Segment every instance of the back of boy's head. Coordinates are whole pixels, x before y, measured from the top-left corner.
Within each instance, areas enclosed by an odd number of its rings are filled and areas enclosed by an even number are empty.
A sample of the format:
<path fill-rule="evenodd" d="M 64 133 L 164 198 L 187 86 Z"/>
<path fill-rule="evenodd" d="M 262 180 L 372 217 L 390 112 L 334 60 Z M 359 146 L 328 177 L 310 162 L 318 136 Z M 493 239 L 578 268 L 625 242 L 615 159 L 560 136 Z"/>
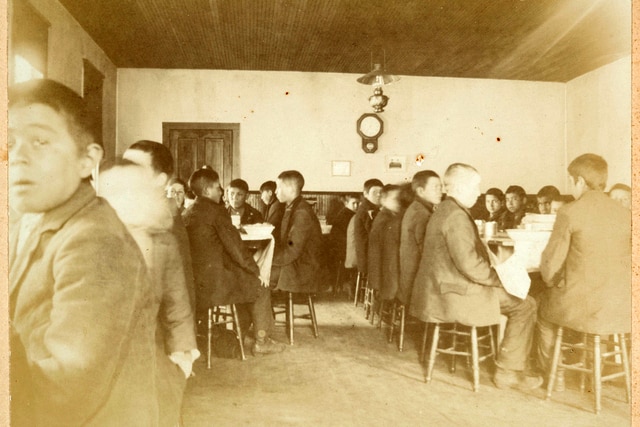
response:
<path fill-rule="evenodd" d="M 305 181 L 303 175 L 299 171 L 295 170 L 289 170 L 281 173 L 278 177 L 280 180 L 294 186 L 298 190 L 296 191 L 301 191 L 304 186 Z"/>
<path fill-rule="evenodd" d="M 576 158 L 568 165 L 568 172 L 576 182 L 580 176 L 584 179 L 586 184 L 590 189 L 595 190 L 603 191 L 606 186 L 606 182 L 608 177 L 608 166 L 606 161 L 600 156 L 591 153 L 587 153 Z"/>
<path fill-rule="evenodd" d="M 538 192 L 536 196 L 536 197 L 541 198 L 547 198 L 551 200 L 558 195 L 560 195 L 560 191 L 555 186 L 551 185 L 546 185 L 548 186 L 543 186 Z"/>
<path fill-rule="evenodd" d="M 516 185 L 510 185 L 505 192 L 505 195 L 512 194 L 514 194 L 518 196 L 522 199 L 526 198 L 526 193 L 524 189 L 520 186 Z"/>
<path fill-rule="evenodd" d="M 189 180 L 189 187 L 194 194 L 198 197 L 202 197 L 203 193 L 205 189 L 210 187 L 217 182 L 219 182 L 219 176 L 217 172 L 207 167 L 203 167 L 193 172 Z"/>
<path fill-rule="evenodd" d="M 270 191 L 273 193 L 275 193 L 277 186 L 276 182 L 274 181 L 265 181 L 260 187 L 260 191 L 261 193 L 265 191 Z"/>
<path fill-rule="evenodd" d="M 71 89 L 55 81 L 48 79 L 35 79 L 10 86 L 8 90 L 8 108 L 27 106 L 35 104 L 40 104 L 50 107 L 65 119 L 69 132 L 79 149 L 83 149 L 94 143 L 102 146 L 102 138 L 95 126 L 95 119 L 88 108 L 84 99 Z"/>
<path fill-rule="evenodd" d="M 384 199 L 392 193 L 400 190 L 400 186 L 399 185 L 391 184 L 387 184 L 382 187 L 380 194 L 381 200 Z"/>
<path fill-rule="evenodd" d="M 630 193 L 632 192 L 631 187 L 625 184 L 621 183 L 617 183 L 611 187 L 609 191 L 609 193 L 616 190 L 624 191 Z"/>
<path fill-rule="evenodd" d="M 411 186 L 412 191 L 415 193 L 418 188 L 424 188 L 430 178 L 435 178 L 440 179 L 439 175 L 435 172 L 431 170 L 423 170 L 425 171 L 420 171 L 415 174 L 412 179 Z"/>
<path fill-rule="evenodd" d="M 384 187 L 383 183 L 378 179 L 370 179 L 366 181 L 365 180 L 363 191 L 364 189 L 364 193 L 368 193 L 372 187 Z"/>
<path fill-rule="evenodd" d="M 132 144 L 127 150 L 138 150 L 149 154 L 151 161 L 151 165 L 156 174 L 165 173 L 169 177 L 173 174 L 174 170 L 173 163 L 173 158 L 168 147 L 158 142 L 147 140 L 139 140 Z"/>
<path fill-rule="evenodd" d="M 249 191 L 249 187 L 247 182 L 241 179 L 233 179 L 229 184 L 229 188 L 235 188 L 243 191 L 246 193 Z"/>
<path fill-rule="evenodd" d="M 499 200 L 503 201 L 504 199 L 504 193 L 498 188 L 493 187 L 493 188 L 488 189 L 485 194 L 485 197 L 489 195 L 496 197 Z"/>

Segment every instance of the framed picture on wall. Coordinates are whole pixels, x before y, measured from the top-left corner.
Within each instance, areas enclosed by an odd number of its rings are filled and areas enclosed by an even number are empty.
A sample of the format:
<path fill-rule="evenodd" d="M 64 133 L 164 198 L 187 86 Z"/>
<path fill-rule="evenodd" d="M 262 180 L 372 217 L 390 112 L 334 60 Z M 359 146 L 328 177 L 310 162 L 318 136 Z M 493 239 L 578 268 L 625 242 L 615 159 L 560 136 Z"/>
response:
<path fill-rule="evenodd" d="M 404 172 L 406 169 L 406 156 L 386 156 L 385 167 L 387 172 Z"/>
<path fill-rule="evenodd" d="M 350 176 L 351 174 L 351 162 L 349 161 L 345 161 L 339 160 L 341 161 L 332 161 L 332 166 L 331 173 L 332 171 L 332 176 Z"/>

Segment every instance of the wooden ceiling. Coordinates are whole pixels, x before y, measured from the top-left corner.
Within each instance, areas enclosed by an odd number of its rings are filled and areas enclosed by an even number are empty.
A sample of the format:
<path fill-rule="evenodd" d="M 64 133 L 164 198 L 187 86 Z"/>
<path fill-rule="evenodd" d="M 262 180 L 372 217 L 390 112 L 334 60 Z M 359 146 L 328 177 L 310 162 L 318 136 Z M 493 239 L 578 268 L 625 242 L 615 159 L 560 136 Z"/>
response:
<path fill-rule="evenodd" d="M 631 53 L 631 0 L 92 0 L 59 0 L 69 11 L 119 68 L 163 68 L 329 72 L 363 74 L 370 71 L 372 63 L 385 62 L 387 71 L 398 75 L 483 78 L 565 82 Z"/>

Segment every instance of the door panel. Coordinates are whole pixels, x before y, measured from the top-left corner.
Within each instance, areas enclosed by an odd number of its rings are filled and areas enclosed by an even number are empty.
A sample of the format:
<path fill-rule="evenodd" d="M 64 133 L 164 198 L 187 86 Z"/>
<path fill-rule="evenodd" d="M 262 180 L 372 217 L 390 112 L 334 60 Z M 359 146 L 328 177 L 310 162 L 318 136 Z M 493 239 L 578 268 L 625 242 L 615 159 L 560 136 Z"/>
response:
<path fill-rule="evenodd" d="M 226 185 L 234 178 L 234 158 L 234 154 L 238 149 L 239 124 L 197 123 L 163 123 L 163 143 L 168 146 L 174 158 L 175 173 L 177 177 L 187 181 L 192 172 L 206 164 L 212 167 L 221 176 L 222 185 Z"/>

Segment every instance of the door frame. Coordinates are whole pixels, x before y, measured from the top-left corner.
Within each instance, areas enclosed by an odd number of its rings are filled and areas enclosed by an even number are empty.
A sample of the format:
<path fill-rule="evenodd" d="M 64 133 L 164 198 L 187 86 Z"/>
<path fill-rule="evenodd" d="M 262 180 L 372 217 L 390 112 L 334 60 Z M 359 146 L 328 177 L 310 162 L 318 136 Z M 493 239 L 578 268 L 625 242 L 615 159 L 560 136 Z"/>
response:
<path fill-rule="evenodd" d="M 239 148 L 240 130 L 240 123 L 189 122 L 162 122 L 162 142 L 164 146 L 169 146 L 170 135 L 169 134 L 170 130 L 176 129 L 181 130 L 196 130 L 200 129 L 213 130 L 232 130 L 232 169 L 231 173 L 232 179 L 239 178 L 240 173 L 240 152 Z"/>

